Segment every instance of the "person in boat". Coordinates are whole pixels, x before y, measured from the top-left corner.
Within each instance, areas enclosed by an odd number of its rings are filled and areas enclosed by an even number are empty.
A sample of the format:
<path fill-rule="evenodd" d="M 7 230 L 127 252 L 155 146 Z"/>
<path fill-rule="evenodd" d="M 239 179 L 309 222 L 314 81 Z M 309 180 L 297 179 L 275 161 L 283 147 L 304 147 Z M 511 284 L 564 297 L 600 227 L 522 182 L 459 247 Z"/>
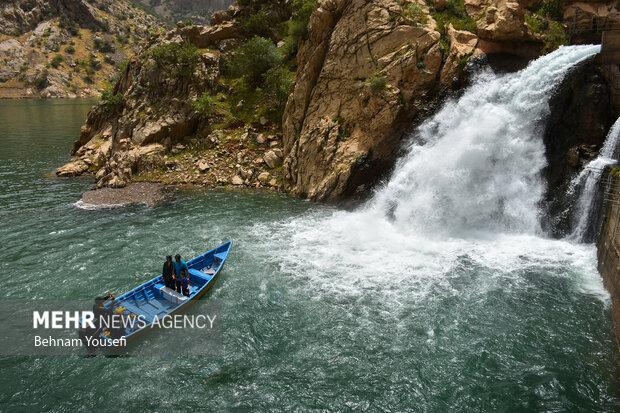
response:
<path fill-rule="evenodd" d="M 174 275 L 176 286 L 176 290 L 180 293 L 182 292 L 181 277 L 181 273 L 184 269 L 187 280 L 189 283 L 189 274 L 187 265 L 185 261 L 180 258 L 182 257 L 178 254 L 175 255 L 174 270 Z"/>
<path fill-rule="evenodd" d="M 175 285 L 173 273 L 174 271 L 174 267 L 171 255 L 167 255 L 166 260 L 163 265 L 163 270 L 162 272 L 165 286 L 173 290 L 175 289 Z"/>
<path fill-rule="evenodd" d="M 176 290 L 180 293 L 181 293 L 186 296 L 189 297 L 189 276 L 188 272 L 184 269 L 182 269 L 180 273 L 179 284 L 178 282 L 177 286 L 180 286 L 180 290 Z"/>
<path fill-rule="evenodd" d="M 105 301 L 109 299 L 115 300 L 115 298 L 109 291 L 106 296 L 96 297 L 93 305 L 94 323 L 94 327 L 87 326 L 79 328 L 78 335 L 83 344 L 86 348 L 88 357 L 95 355 L 96 348 L 88 345 L 87 337 L 97 337 L 106 327 L 106 325 L 110 325 L 114 314 L 113 309 L 114 304 L 107 308 L 105 306 Z M 103 321 L 105 318 L 106 322 Z"/>
<path fill-rule="evenodd" d="M 114 302 L 115 298 L 109 291 L 107 296 L 96 297 L 93 307 L 94 318 L 97 329 L 97 334 L 105 330 L 109 330 L 111 339 L 120 338 L 126 334 L 121 320 L 114 318 Z M 106 308 L 104 304 L 107 299 L 112 299 L 112 304 Z M 102 318 L 106 318 L 106 323 L 103 322 Z"/>
<path fill-rule="evenodd" d="M 94 319 L 96 324 L 100 323 L 101 318 L 107 317 L 111 317 L 113 314 L 113 309 L 114 303 L 109 307 L 106 308 L 104 304 L 106 300 L 110 299 L 114 302 L 115 298 L 109 291 L 106 296 L 96 297 L 94 303 L 93 307 Z"/>

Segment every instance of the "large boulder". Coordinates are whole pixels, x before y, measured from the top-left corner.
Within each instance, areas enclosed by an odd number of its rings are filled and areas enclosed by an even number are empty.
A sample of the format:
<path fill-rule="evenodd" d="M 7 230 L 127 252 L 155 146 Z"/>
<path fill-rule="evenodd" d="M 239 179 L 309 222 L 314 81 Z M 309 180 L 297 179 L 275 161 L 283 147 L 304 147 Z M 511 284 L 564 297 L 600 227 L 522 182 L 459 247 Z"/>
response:
<path fill-rule="evenodd" d="M 55 172 L 56 175 L 62 177 L 68 177 L 82 175 L 88 170 L 89 166 L 84 160 L 79 159 L 70 162 L 59 168 Z"/>
<path fill-rule="evenodd" d="M 22 44 L 17 40 L 11 38 L 0 42 L 0 57 L 19 57 L 24 54 L 24 50 Z"/>
<path fill-rule="evenodd" d="M 271 168 L 275 168 L 281 165 L 282 165 L 282 157 L 277 155 L 275 151 L 271 150 L 267 152 L 266 152 L 264 156 L 264 160 L 267 165 Z"/>
<path fill-rule="evenodd" d="M 476 53 L 476 47 L 479 40 L 476 35 L 468 31 L 454 29 L 453 24 L 449 23 L 446 30 L 450 46 L 448 53 L 448 56 L 441 72 L 441 80 L 442 84 L 450 84 L 455 74 L 456 74 L 468 57 Z"/>

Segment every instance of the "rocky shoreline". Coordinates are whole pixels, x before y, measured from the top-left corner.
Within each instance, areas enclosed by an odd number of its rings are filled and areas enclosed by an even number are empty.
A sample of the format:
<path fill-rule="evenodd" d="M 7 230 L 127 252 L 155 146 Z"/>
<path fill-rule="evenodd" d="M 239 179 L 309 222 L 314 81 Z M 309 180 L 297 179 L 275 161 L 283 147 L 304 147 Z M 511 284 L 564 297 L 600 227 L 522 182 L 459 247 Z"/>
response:
<path fill-rule="evenodd" d="M 245 187 L 282 189 L 282 177 L 281 173 L 283 157 L 281 141 L 281 133 L 274 132 L 265 125 L 264 129 L 257 128 L 218 130 L 202 138 L 193 138 L 174 145 L 169 149 L 161 144 L 154 144 L 138 147 L 121 153 L 110 161 L 105 156 L 110 147 L 109 143 L 98 141 L 92 141 L 80 149 L 75 159 L 54 171 L 57 176 L 66 177 L 91 174 L 95 176 L 97 188 L 121 188 L 132 182 L 148 181 L 168 185 L 190 185 L 206 187 Z"/>
<path fill-rule="evenodd" d="M 122 188 L 104 188 L 91 190 L 84 193 L 78 205 L 84 209 L 107 207 L 116 207 L 127 206 L 137 204 L 144 204 L 149 207 L 153 207 L 172 197 L 170 189 L 160 184 L 151 182 L 134 182 Z"/>

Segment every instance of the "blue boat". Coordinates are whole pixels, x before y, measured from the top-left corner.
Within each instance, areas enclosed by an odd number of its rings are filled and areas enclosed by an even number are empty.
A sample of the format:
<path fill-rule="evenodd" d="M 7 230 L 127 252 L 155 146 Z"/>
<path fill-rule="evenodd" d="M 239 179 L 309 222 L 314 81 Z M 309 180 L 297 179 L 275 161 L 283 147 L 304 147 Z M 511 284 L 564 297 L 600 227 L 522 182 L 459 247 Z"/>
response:
<path fill-rule="evenodd" d="M 114 314 L 120 315 L 126 320 L 130 321 L 121 333 L 112 334 L 112 329 L 98 330 L 96 334 L 109 341 L 123 337 L 126 341 L 130 341 L 141 333 L 151 328 L 155 318 L 161 320 L 168 316 L 175 314 L 183 310 L 200 298 L 213 286 L 224 265 L 232 245 L 232 241 L 228 241 L 214 249 L 187 262 L 190 281 L 190 289 L 189 298 L 165 286 L 163 276 L 160 275 L 121 295 L 114 300 L 105 303 L 105 307 L 112 310 Z"/>

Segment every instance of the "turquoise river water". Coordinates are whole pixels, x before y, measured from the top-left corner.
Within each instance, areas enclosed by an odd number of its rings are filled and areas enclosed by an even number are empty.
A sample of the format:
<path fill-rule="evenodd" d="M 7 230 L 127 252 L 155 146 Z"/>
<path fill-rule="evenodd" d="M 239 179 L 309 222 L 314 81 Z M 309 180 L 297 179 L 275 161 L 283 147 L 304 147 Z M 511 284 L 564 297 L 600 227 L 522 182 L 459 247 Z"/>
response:
<path fill-rule="evenodd" d="M 233 411 L 367 410 L 372 411 L 614 411 L 620 407 L 617 377 L 618 356 L 614 340 L 609 298 L 597 273 L 595 247 L 524 234 L 434 238 L 383 225 L 368 225 L 364 211 L 347 212 L 260 190 L 181 190 L 175 199 L 153 208 L 138 206 L 121 209 L 82 210 L 74 205 L 93 182 L 90 178 L 48 178 L 43 176 L 70 158 L 68 152 L 92 102 L 87 100 L 0 101 L 0 219 L 2 299 L 90 299 L 109 290 L 120 294 L 159 272 L 163 255 L 178 252 L 189 258 L 231 238 L 235 241 L 229 260 L 214 289 L 203 298 L 221 301 L 223 308 L 223 344 L 221 354 L 211 356 L 161 357 L 137 356 L 124 357 L 32 356 L 0 358 L 0 411 Z"/>

